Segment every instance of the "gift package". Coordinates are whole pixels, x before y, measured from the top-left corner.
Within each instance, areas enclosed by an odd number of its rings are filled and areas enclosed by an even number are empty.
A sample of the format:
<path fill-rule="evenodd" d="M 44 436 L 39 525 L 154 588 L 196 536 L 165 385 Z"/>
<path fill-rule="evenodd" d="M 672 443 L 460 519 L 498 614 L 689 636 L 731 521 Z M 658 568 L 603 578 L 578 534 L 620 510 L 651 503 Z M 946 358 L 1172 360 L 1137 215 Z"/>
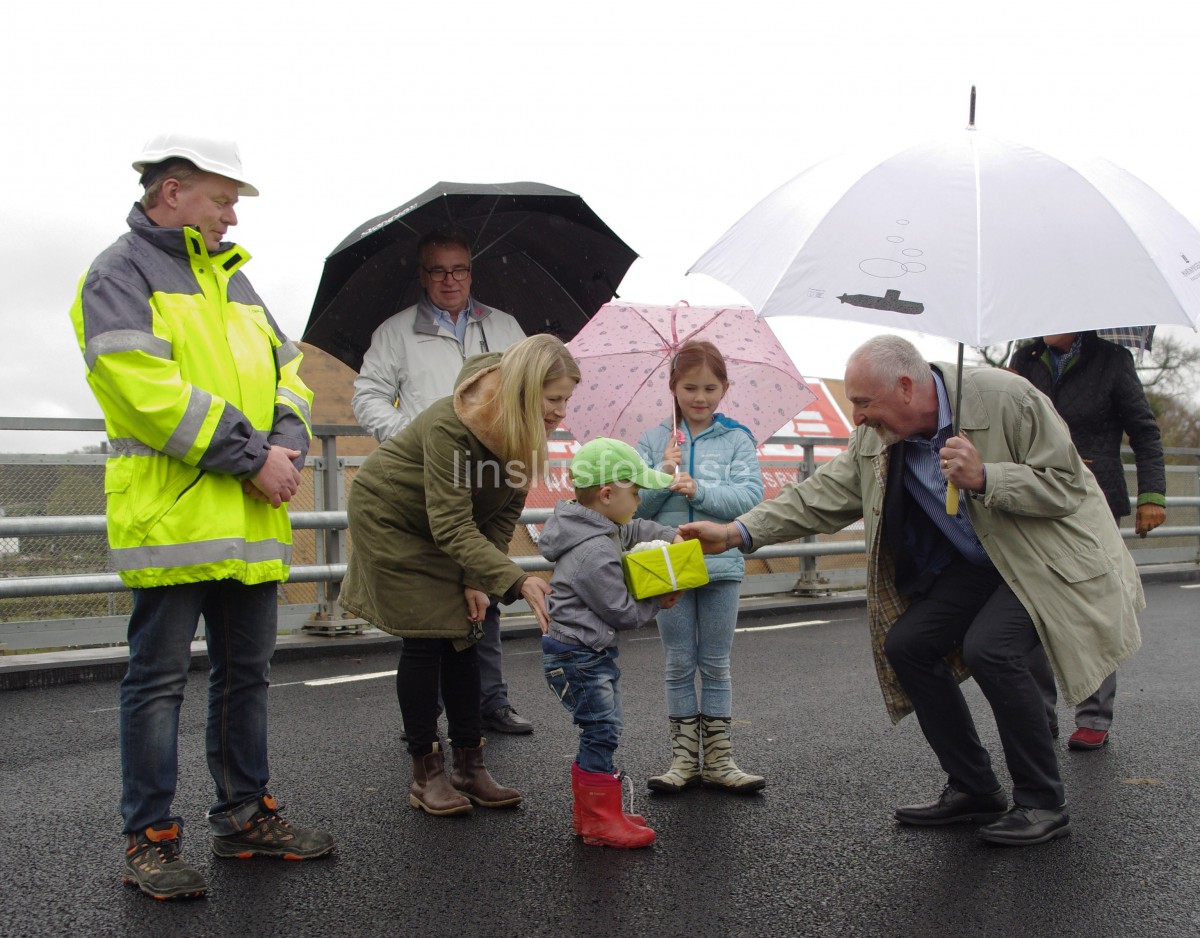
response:
<path fill-rule="evenodd" d="M 709 579 L 700 542 L 695 539 L 671 544 L 663 542 L 651 545 L 640 544 L 623 556 L 622 562 L 626 586 L 635 599 L 644 599 L 707 584 Z"/>

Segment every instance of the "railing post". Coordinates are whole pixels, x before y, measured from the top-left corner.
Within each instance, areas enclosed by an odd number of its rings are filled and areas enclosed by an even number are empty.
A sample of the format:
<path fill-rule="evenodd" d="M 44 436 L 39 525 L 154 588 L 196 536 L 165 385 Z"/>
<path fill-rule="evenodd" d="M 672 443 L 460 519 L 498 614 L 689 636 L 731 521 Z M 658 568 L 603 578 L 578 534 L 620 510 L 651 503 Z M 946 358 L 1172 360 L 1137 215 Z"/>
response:
<path fill-rule="evenodd" d="M 818 563 L 816 556 L 807 555 L 799 557 L 800 574 L 792 589 L 794 595 L 804 596 L 830 595 L 829 579 L 818 575 L 817 568 Z M 798 481 L 803 481 L 810 477 L 816 470 L 815 443 L 810 440 L 803 443 L 804 458 L 802 465 L 798 469 Z M 818 541 L 816 537 L 811 535 L 800 539 L 803 544 L 814 544 Z"/>
<path fill-rule="evenodd" d="M 314 487 L 319 511 L 344 511 L 344 465 L 337 455 L 336 434 L 320 435 L 322 453 L 319 465 L 319 484 Z M 313 619 L 303 625 L 304 630 L 325 633 L 348 631 L 362 632 L 361 620 L 351 619 L 347 621 L 339 601 L 340 581 L 322 579 L 318 584 L 318 610 Z M 323 564 L 342 564 L 345 532 L 340 528 L 321 528 L 317 542 Z"/>
<path fill-rule="evenodd" d="M 1194 482 L 1193 496 L 1200 496 L 1200 466 L 1197 466 Z M 1200 563 L 1200 534 L 1197 537 L 1197 547 L 1196 562 Z M 1200 524 L 1200 506 L 1196 507 L 1197 517 L 1197 523 Z"/>

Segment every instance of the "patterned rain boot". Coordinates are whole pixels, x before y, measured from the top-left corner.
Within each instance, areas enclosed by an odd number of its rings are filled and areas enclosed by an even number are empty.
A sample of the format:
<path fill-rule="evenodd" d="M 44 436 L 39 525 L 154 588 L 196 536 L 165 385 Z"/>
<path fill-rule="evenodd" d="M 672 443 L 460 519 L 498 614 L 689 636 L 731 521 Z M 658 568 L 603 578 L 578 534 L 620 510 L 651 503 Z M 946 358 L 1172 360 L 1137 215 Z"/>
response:
<path fill-rule="evenodd" d="M 701 716 L 701 730 L 703 749 L 703 761 L 702 782 L 707 787 L 714 787 L 741 794 L 759 791 L 767 785 L 763 777 L 746 773 L 737 766 L 732 757 L 730 732 L 731 718 Z"/>
<path fill-rule="evenodd" d="M 675 793 L 702 783 L 699 756 L 699 714 L 688 717 L 669 719 L 670 732 L 672 744 L 672 764 L 665 773 L 648 779 L 647 785 L 650 790 L 665 793 Z"/>

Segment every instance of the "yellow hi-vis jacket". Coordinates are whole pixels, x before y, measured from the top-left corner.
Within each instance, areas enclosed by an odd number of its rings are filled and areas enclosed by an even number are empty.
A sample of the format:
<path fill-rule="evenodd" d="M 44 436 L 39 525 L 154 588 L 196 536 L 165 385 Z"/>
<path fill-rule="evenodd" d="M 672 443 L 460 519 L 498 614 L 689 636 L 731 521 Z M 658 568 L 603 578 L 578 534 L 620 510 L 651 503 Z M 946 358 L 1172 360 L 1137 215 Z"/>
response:
<path fill-rule="evenodd" d="M 87 380 L 105 415 L 110 455 L 106 465 L 107 527 L 113 564 L 127 587 L 142 588 L 223 579 L 253 584 L 286 579 L 291 551 L 291 528 L 286 510 L 243 494 L 242 481 L 258 474 L 273 443 L 306 454 L 311 437 L 311 393 L 297 374 L 303 353 L 283 335 L 240 268 L 250 256 L 235 244 L 225 243 L 211 256 L 196 229 L 157 227 L 136 204 L 128 220 L 131 229 L 98 257 L 81 280 L 71 316 L 87 367 Z"/>

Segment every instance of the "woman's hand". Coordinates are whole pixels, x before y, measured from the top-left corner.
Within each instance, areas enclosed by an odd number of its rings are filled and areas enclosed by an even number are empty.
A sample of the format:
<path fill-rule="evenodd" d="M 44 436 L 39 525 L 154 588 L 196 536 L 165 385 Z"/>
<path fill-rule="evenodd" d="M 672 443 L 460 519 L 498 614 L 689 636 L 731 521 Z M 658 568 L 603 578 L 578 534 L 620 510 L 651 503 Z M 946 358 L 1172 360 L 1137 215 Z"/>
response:
<path fill-rule="evenodd" d="M 689 498 L 695 496 L 697 489 L 697 482 L 690 474 L 682 470 L 678 470 L 675 475 L 675 481 L 669 486 L 669 490 L 674 493 L 681 494 Z"/>
<path fill-rule="evenodd" d="M 473 623 L 482 621 L 490 605 L 490 598 L 488 594 L 482 591 L 468 587 L 465 587 L 464 594 L 468 609 L 468 620 Z"/>
<path fill-rule="evenodd" d="M 553 593 L 548 582 L 538 577 L 532 576 L 527 576 L 521 585 L 520 594 L 535 614 L 542 634 L 548 633 L 549 617 L 544 598 Z"/>
<path fill-rule="evenodd" d="M 676 591 L 671 593 L 665 594 L 660 597 L 660 606 L 664 609 L 670 609 L 676 604 L 682 595 L 682 591 Z"/>

